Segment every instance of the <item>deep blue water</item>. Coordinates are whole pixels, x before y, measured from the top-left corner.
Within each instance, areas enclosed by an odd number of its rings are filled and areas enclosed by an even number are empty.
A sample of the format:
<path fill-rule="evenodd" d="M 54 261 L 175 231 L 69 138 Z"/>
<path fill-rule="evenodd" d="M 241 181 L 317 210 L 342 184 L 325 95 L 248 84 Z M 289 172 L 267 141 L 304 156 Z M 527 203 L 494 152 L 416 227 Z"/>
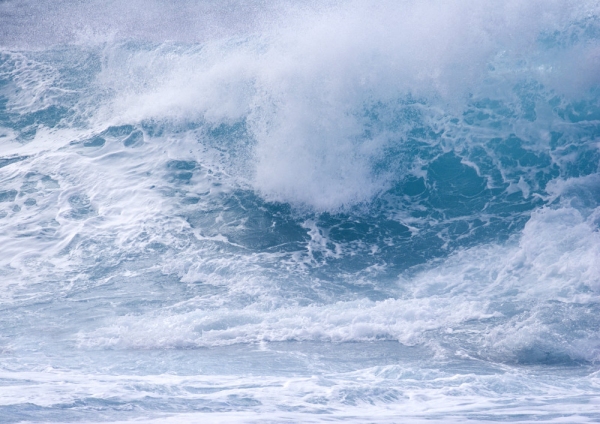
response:
<path fill-rule="evenodd" d="M 242 1 L 124 2 L 42 2 L 7 0 L 0 7 L 0 422 L 407 422 L 600 422 L 600 4 L 596 1 L 416 1 L 246 2 Z"/>

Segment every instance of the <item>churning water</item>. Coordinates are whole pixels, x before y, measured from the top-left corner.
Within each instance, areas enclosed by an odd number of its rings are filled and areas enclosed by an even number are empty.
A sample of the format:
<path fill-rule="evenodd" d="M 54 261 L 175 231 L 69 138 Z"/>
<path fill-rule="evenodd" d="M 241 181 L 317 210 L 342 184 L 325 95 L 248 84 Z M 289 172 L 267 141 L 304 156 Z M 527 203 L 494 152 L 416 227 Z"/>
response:
<path fill-rule="evenodd" d="M 215 422 L 439 422 L 490 421 L 599 422 L 600 415 L 600 3 L 595 0 L 442 0 L 290 2 L 246 1 L 63 1 L 3 0 L 0 6 L 0 422 L 69 422 L 118 421 Z"/>

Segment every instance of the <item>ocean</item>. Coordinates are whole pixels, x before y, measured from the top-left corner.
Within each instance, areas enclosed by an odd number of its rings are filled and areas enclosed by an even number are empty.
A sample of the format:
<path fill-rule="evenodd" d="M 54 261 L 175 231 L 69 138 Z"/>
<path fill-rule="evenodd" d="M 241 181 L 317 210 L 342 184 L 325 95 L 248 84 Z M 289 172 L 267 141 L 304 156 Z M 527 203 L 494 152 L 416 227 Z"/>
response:
<path fill-rule="evenodd" d="M 600 0 L 399 0 L 395 1 L 137 0 L 4 0 L 0 2 L 0 422 L 305 423 L 600 422 Z"/>

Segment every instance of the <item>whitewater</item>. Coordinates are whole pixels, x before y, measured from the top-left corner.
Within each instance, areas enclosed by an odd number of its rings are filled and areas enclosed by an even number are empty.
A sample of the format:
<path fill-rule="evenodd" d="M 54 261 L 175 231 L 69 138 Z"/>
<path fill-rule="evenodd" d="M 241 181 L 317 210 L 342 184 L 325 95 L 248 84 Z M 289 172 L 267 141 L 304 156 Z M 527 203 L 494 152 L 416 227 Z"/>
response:
<path fill-rule="evenodd" d="M 0 0 L 0 422 L 307 423 L 600 422 L 600 2 L 596 0 L 482 0 L 312 1 L 224 0 L 140 1 Z"/>

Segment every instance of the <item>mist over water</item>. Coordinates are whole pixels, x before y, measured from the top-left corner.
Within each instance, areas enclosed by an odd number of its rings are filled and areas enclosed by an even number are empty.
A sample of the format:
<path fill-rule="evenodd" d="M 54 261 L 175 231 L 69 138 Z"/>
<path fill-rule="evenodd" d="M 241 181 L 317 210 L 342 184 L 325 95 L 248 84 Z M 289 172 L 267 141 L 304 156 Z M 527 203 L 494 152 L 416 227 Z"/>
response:
<path fill-rule="evenodd" d="M 600 419 L 600 171 L 600 3 L 596 1 L 327 1 L 36 2 L 0 1 L 0 417 L 2 422 L 94 422 L 99 421 L 214 422 L 478 422 L 495 421 L 594 422 Z"/>

